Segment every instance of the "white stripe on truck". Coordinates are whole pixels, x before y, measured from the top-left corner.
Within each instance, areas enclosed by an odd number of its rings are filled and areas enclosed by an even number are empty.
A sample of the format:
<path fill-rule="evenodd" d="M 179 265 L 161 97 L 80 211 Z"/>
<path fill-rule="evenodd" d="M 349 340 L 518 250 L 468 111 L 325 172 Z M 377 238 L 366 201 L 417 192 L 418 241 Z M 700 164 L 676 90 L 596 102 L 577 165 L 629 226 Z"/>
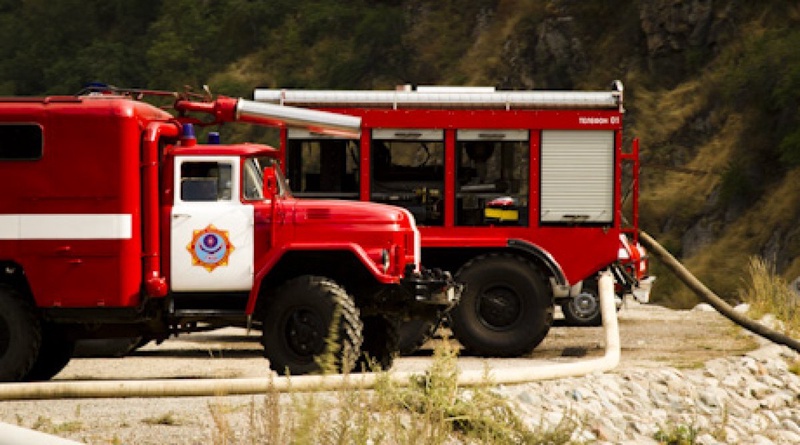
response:
<path fill-rule="evenodd" d="M 93 240 L 100 239 L 132 239 L 132 214 L 2 214 L 0 218 L 0 240 L 46 240 L 79 239 Z"/>

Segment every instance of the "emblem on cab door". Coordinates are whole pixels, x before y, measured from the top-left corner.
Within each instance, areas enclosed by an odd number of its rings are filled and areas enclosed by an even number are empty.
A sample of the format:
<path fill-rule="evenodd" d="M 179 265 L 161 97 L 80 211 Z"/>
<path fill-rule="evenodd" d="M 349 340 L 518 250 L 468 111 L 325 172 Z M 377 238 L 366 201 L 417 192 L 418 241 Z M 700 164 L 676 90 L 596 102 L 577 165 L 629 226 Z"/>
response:
<path fill-rule="evenodd" d="M 208 225 L 205 229 L 193 231 L 193 236 L 191 241 L 187 246 L 187 250 L 191 253 L 193 265 L 200 266 L 211 272 L 217 267 L 227 265 L 229 257 L 234 248 L 229 239 L 228 235 L 228 231 L 220 230 L 212 225 Z"/>

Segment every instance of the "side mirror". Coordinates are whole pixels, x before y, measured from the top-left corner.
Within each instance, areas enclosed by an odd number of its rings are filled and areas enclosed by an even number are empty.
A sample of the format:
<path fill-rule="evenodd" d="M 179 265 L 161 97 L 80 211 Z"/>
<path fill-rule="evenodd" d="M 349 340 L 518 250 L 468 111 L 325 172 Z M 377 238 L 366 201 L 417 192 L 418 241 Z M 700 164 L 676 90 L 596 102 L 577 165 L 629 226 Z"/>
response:
<path fill-rule="evenodd" d="M 265 167 L 263 174 L 263 185 L 264 195 L 265 199 L 272 199 L 278 192 L 278 180 L 275 171 L 274 167 Z"/>

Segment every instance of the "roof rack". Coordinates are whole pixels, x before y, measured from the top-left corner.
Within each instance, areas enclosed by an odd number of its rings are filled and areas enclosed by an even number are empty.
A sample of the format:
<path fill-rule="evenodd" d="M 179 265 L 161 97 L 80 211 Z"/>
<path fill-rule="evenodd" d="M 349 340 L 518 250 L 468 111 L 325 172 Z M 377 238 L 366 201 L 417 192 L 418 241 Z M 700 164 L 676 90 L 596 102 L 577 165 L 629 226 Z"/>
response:
<path fill-rule="evenodd" d="M 623 89 L 621 81 L 613 81 L 611 91 L 499 91 L 482 88 L 472 90 L 462 87 L 445 87 L 438 89 L 423 88 L 419 90 L 308 90 L 282 89 L 255 89 L 254 100 L 284 105 L 329 107 L 334 106 L 341 107 L 408 108 L 500 108 L 509 110 L 514 109 L 571 108 L 614 109 L 623 110 Z"/>

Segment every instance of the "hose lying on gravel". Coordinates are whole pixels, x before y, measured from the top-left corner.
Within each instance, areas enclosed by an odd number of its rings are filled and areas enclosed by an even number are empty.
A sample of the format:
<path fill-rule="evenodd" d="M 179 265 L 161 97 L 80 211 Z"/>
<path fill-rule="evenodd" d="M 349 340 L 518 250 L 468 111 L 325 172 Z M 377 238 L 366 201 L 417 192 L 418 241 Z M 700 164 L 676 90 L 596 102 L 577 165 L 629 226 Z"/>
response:
<path fill-rule="evenodd" d="M 658 259 L 669 269 L 703 301 L 709 304 L 721 314 L 738 325 L 754 333 L 775 343 L 787 346 L 796 351 L 800 352 L 800 341 L 794 339 L 752 320 L 737 312 L 733 308 L 704 285 L 662 246 L 644 231 L 640 231 L 640 242 L 648 249 L 648 253 Z"/>
<path fill-rule="evenodd" d="M 27 429 L 0 421 L 0 445 L 83 445 L 82 443 L 62 438 L 41 432 Z"/>
<path fill-rule="evenodd" d="M 309 375 L 290 377 L 180 380 L 182 379 L 158 380 L 79 381 L 58 381 L 27 383 L 10 383 L 0 384 L 0 400 L 91 398 L 210 396 L 252 394 L 265 394 L 270 392 L 307 391 L 330 391 L 352 388 L 373 389 L 381 376 L 375 373 L 345 375 Z M 602 319 L 605 335 L 606 348 L 603 357 L 565 363 L 542 364 L 540 360 L 530 360 L 531 364 L 524 367 L 463 371 L 458 374 L 458 384 L 462 386 L 478 386 L 490 384 L 516 384 L 534 381 L 585 375 L 594 372 L 604 372 L 614 368 L 619 364 L 621 350 L 612 276 L 609 272 L 603 272 L 598 282 Z M 389 372 L 387 377 L 397 386 L 408 386 L 416 378 L 425 378 L 425 374 L 417 372 Z"/>

